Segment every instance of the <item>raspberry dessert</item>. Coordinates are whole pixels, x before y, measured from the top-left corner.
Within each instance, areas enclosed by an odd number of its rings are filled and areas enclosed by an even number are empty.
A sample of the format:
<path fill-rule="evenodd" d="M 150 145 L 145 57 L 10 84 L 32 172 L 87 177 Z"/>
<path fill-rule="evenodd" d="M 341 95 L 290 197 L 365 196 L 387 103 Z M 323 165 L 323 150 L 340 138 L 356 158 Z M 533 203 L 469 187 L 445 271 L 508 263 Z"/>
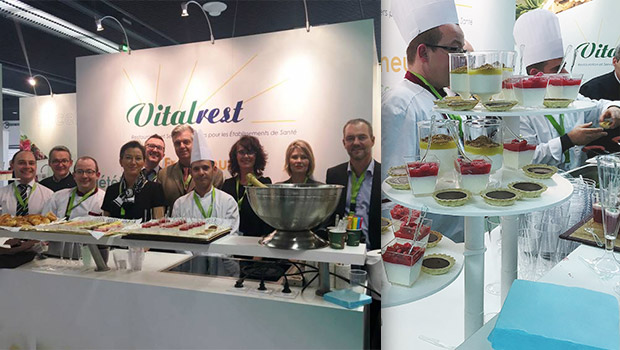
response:
<path fill-rule="evenodd" d="M 503 161 L 505 166 L 512 169 L 519 169 L 526 165 L 531 164 L 533 159 L 536 148 L 536 145 L 529 143 L 525 140 L 520 140 L 514 139 L 509 142 L 504 143 Z"/>
<path fill-rule="evenodd" d="M 577 98 L 582 80 L 583 75 L 581 74 L 572 76 L 569 74 L 555 74 L 550 76 L 548 85 L 547 86 L 546 97 L 551 98 L 568 99 L 573 100 Z"/>
<path fill-rule="evenodd" d="M 460 187 L 469 191 L 475 194 L 479 193 L 486 188 L 489 181 L 489 175 L 492 167 L 491 162 L 488 158 L 484 157 L 474 159 L 470 161 L 460 157 L 455 160 L 455 166 L 459 176 Z"/>
<path fill-rule="evenodd" d="M 410 187 L 414 196 L 433 193 L 435 188 L 440 166 L 440 164 L 436 157 L 429 155 L 425 161 L 407 161 L 406 165 L 408 178 Z"/>
<path fill-rule="evenodd" d="M 539 107 L 543 106 L 543 101 L 546 93 L 549 76 L 540 72 L 536 75 L 523 77 L 517 80 L 514 85 L 514 94 L 520 105 L 526 107 Z"/>
<path fill-rule="evenodd" d="M 382 253 L 383 262 L 389 283 L 410 287 L 418 279 L 421 270 L 422 260 L 425 250 L 424 244 L 420 245 L 402 240 L 396 240 L 392 244 L 387 246 Z"/>

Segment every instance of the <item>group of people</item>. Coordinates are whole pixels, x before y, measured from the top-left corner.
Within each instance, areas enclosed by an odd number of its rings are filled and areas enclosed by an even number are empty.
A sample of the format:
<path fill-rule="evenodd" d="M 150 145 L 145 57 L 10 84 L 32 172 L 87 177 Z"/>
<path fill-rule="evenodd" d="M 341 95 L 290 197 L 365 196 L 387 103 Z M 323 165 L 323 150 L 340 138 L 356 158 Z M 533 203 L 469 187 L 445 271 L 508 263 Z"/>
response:
<path fill-rule="evenodd" d="M 404 156 L 418 155 L 420 151 L 417 134 L 417 122 L 431 119 L 435 99 L 443 99 L 449 92 L 449 53 L 466 53 L 466 40 L 459 24 L 454 0 L 392 0 L 392 14 L 402 37 L 408 45 L 406 51 L 408 69 L 403 80 L 386 93 L 382 101 L 382 160 L 384 164 L 383 179 L 387 176 L 385 170 L 402 164 Z M 580 166 L 586 160 L 580 147 L 607 135 L 607 131 L 598 126 L 600 121 L 607 120 L 611 122 L 611 130 L 620 127 L 620 95 L 596 95 L 597 99 L 612 97 L 617 101 L 593 100 L 598 108 L 584 112 L 544 116 L 525 116 L 520 118 L 520 132 L 526 139 L 535 138 L 538 144 L 534 157 L 534 163 L 553 165 L 565 170 Z M 525 47 L 522 58 L 528 74 L 547 73 L 557 73 L 564 54 L 562 39 L 558 17 L 548 10 L 538 9 L 522 14 L 515 23 L 513 31 L 516 47 Z M 463 241 L 463 218 L 441 216 L 434 219 L 433 226 L 445 235 L 457 241 Z M 618 69 L 613 82 L 620 82 L 620 69 Z M 620 46 L 616 51 L 615 66 L 620 58 Z M 577 100 L 588 99 L 580 94 Z M 455 118 L 444 114 L 442 118 Z M 620 91 L 615 83 L 615 92 Z"/>
<path fill-rule="evenodd" d="M 213 217 L 230 220 L 234 232 L 246 236 L 264 236 L 274 229 L 258 217 L 251 207 L 245 193 L 247 174 L 253 174 L 261 183 L 270 184 L 272 179 L 263 175 L 268 156 L 257 137 L 245 135 L 235 142 L 229 153 L 229 178 L 224 181 L 223 171 L 217 167 L 205 136 L 188 125 L 179 125 L 172 130 L 171 135 L 178 162 L 163 169 L 160 164 L 165 154 L 165 143 L 163 138 L 155 133 L 144 142 L 130 141 L 122 145 L 119 154 L 119 164 L 123 171 L 120 181 L 103 190 L 97 187 L 100 171 L 96 159 L 88 156 L 79 157 L 74 164 L 70 150 L 63 146 L 54 147 L 49 154 L 49 163 L 54 175 L 36 182 L 37 164 L 31 151 L 18 151 L 9 162 L 18 180 L 0 189 L 0 204 L 4 213 L 22 215 L 52 212 L 57 216 L 69 219 L 90 215 L 102 215 L 115 218 L 148 220 L 162 218 L 167 211 L 172 217 L 205 218 Z M 336 212 L 341 217 L 350 213 L 363 218 L 363 232 L 368 249 L 378 249 L 380 245 L 380 213 L 380 186 L 379 182 L 380 164 L 371 158 L 374 139 L 371 123 L 363 119 L 354 119 L 347 122 L 343 129 L 343 145 L 349 155 L 349 161 L 329 169 L 326 178 L 326 183 L 346 186 Z M 314 179 L 315 159 L 311 146 L 304 140 L 295 140 L 287 147 L 284 170 L 291 176 L 282 183 L 319 183 Z M 21 251 L 27 242 L 19 242 L 14 248 L 0 250 L 4 254 Z"/>

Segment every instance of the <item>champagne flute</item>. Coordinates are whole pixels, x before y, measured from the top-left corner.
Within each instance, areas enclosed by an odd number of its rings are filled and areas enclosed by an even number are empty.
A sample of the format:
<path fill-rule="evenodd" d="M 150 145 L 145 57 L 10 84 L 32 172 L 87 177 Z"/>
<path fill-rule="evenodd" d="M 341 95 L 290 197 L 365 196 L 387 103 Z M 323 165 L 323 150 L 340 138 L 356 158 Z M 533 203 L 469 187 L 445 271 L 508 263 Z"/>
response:
<path fill-rule="evenodd" d="M 600 257 L 594 260 L 594 267 L 597 272 L 602 275 L 608 276 L 620 272 L 620 267 L 613 255 L 613 251 L 615 240 L 617 236 L 620 222 L 620 157 L 613 155 L 604 155 L 597 158 L 599 182 L 599 198 L 602 209 L 602 214 L 605 243 L 605 253 Z"/>

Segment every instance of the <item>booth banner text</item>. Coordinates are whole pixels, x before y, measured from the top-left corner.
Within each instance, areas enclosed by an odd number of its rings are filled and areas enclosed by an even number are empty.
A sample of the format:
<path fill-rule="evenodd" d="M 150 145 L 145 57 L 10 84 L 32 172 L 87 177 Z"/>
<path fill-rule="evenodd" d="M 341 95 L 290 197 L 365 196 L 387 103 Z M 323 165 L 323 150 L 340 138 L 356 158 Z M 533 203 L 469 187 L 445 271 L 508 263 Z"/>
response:
<path fill-rule="evenodd" d="M 259 138 L 269 156 L 265 173 L 275 181 L 282 181 L 288 177 L 283 170 L 286 146 L 295 139 L 302 139 L 310 142 L 316 157 L 315 179 L 324 181 L 326 169 L 349 159 L 342 143 L 342 127 L 347 120 L 354 118 L 372 119 L 373 70 L 375 65 L 373 23 L 369 20 L 314 27 L 308 33 L 305 28 L 273 33 L 204 42 L 132 51 L 130 55 L 122 53 L 77 58 L 77 139 L 79 154 L 93 156 L 98 160 L 101 171 L 100 188 L 119 180 L 122 170 L 119 165 L 119 149 L 128 140 L 144 140 L 155 132 L 166 139 L 166 156 L 161 166 L 172 164 L 176 159 L 170 133 L 176 125 L 187 124 L 205 133 L 219 168 L 227 170 L 229 149 L 243 135 L 252 135 Z"/>

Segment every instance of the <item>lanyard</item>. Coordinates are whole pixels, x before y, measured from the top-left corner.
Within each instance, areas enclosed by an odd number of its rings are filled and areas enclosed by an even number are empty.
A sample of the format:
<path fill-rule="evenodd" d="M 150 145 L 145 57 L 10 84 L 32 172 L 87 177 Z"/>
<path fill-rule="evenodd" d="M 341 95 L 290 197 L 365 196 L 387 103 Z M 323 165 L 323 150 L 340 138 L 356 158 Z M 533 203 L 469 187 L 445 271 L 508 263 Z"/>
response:
<path fill-rule="evenodd" d="M 93 194 L 97 187 L 96 187 L 92 189 L 88 192 L 74 205 L 73 204 L 77 191 L 77 186 L 72 192 L 71 196 L 66 209 L 65 217 L 68 219 L 73 209 L 78 206 L 87 199 Z"/>
<path fill-rule="evenodd" d="M 215 190 L 216 189 L 212 188 L 212 200 L 207 213 L 205 213 L 205 211 L 196 192 L 194 190 L 194 200 L 200 211 L 204 219 L 205 218 L 210 218 L 212 214 L 214 201 L 215 201 Z"/>
<path fill-rule="evenodd" d="M 444 98 L 439 93 L 424 77 L 417 73 L 414 72 L 410 72 L 426 85 L 438 99 L 442 100 Z M 449 118 L 453 120 L 458 120 L 459 122 L 459 131 L 462 137 L 462 118 L 458 115 L 456 115 L 448 114 Z"/>
<path fill-rule="evenodd" d="M 123 202 L 120 207 L 120 215 L 123 219 L 125 217 L 125 213 L 126 213 L 125 209 L 123 208 L 124 202 Z M 123 182 L 124 182 L 122 178 L 121 181 L 119 185 L 119 196 L 121 196 L 122 192 Z"/>
<path fill-rule="evenodd" d="M 245 196 L 245 191 L 241 197 L 240 199 L 239 196 L 239 189 L 240 183 L 239 176 L 236 180 L 236 191 L 237 203 L 240 210 L 241 206 L 241 205 Z"/>
<path fill-rule="evenodd" d="M 189 173 L 187 177 L 183 182 L 184 189 L 186 192 L 192 179 L 191 173 L 190 175 Z"/>
<path fill-rule="evenodd" d="M 354 171 L 352 171 L 351 174 L 352 178 L 351 179 L 352 189 L 351 187 L 350 209 L 349 207 L 350 215 L 356 214 L 354 212 L 354 208 L 355 208 L 360 189 L 365 177 L 365 170 L 362 174 L 358 179 Z"/>
<path fill-rule="evenodd" d="M 546 119 L 547 118 L 554 128 L 558 133 L 560 137 L 564 135 L 566 132 L 565 133 L 564 120 L 564 115 L 560 113 L 560 123 L 558 124 L 556 120 L 550 115 L 545 115 Z M 565 163 L 570 163 L 570 153 L 568 150 L 564 152 L 565 158 Z"/>
<path fill-rule="evenodd" d="M 17 200 L 22 207 L 27 207 L 29 200 L 36 188 L 37 184 L 35 183 L 26 199 L 22 199 L 21 195 L 14 181 L 14 192 Z"/>

